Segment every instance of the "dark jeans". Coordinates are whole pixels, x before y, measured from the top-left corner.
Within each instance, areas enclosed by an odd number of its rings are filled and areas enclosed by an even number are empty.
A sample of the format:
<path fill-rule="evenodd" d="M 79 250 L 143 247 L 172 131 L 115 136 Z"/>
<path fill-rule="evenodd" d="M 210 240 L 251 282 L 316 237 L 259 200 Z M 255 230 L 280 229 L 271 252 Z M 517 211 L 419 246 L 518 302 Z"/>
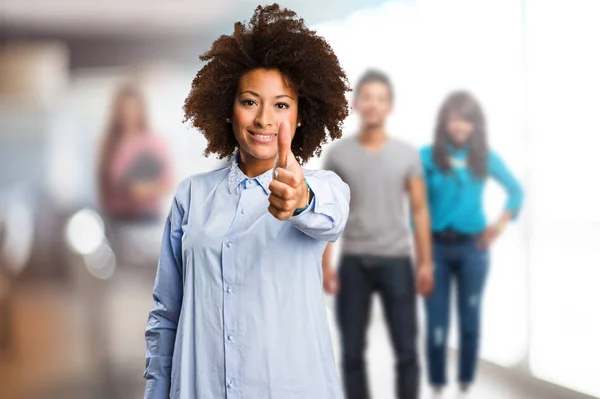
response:
<path fill-rule="evenodd" d="M 455 280 L 456 286 L 459 323 L 460 348 L 459 359 L 459 371 L 458 376 L 459 382 L 466 384 L 471 383 L 474 379 L 477 364 L 480 330 L 480 318 L 482 297 L 489 266 L 489 251 L 478 249 L 476 238 L 456 243 L 446 243 L 439 240 L 434 240 L 434 277 L 435 285 L 433 293 L 426 303 L 427 315 L 427 352 L 429 379 L 430 383 L 435 386 L 442 386 L 446 384 L 446 348 L 449 324 L 451 283 Z"/>
<path fill-rule="evenodd" d="M 394 350 L 396 361 L 396 394 L 398 399 L 417 399 L 419 391 L 419 369 L 416 345 L 417 326 L 416 319 L 416 297 L 414 285 L 414 272 L 409 258 L 386 258 L 366 256 L 344 256 L 339 270 L 340 290 L 336 304 L 337 319 L 341 333 L 342 353 L 343 381 L 346 399 L 369 399 L 369 394 L 365 358 L 366 336 L 373 293 L 377 292 L 381 294 L 386 320 Z"/>

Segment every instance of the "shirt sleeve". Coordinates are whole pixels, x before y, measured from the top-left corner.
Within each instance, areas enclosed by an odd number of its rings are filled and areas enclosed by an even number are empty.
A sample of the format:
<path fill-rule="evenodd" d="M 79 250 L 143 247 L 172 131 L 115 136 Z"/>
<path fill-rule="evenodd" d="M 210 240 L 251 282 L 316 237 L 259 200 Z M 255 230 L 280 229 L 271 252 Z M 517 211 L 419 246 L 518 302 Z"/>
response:
<path fill-rule="evenodd" d="M 158 268 L 153 292 L 153 296 L 155 304 L 149 315 L 145 333 L 147 347 L 146 356 L 146 368 L 143 376 L 147 381 L 144 399 L 168 399 L 171 382 L 171 369 L 174 346 L 182 302 L 183 291 L 182 268 L 182 256 L 181 247 L 183 210 L 175 198 L 165 225 Z"/>
<path fill-rule="evenodd" d="M 423 166 L 421 161 L 421 157 L 419 151 L 415 148 L 411 147 L 409 155 L 409 163 L 408 167 L 407 178 L 422 177 L 423 175 Z"/>
<path fill-rule="evenodd" d="M 522 187 L 514 175 L 508 168 L 498 154 L 491 152 L 490 155 L 490 175 L 502 185 L 508 196 L 505 206 L 505 211 L 511 211 L 513 220 L 517 219 L 521 209 L 524 197 L 524 193 Z"/>
<path fill-rule="evenodd" d="M 350 190 L 347 184 L 343 182 L 339 176 L 333 172 L 324 170 L 309 173 L 305 173 L 305 177 L 314 194 L 314 198 L 308 208 L 298 215 L 290 218 L 291 223 L 297 228 L 306 234 L 316 239 L 326 241 L 334 242 L 341 236 L 347 221 L 349 212 L 350 194 Z"/>

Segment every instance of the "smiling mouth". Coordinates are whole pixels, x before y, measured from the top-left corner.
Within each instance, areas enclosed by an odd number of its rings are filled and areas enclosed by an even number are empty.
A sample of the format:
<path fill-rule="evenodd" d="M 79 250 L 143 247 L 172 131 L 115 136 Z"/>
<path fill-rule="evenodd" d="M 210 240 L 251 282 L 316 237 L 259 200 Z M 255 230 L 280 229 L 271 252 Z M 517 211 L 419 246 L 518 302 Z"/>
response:
<path fill-rule="evenodd" d="M 255 133 L 251 131 L 248 131 L 252 136 L 263 139 L 269 139 L 273 138 L 277 136 L 277 134 L 261 134 Z"/>

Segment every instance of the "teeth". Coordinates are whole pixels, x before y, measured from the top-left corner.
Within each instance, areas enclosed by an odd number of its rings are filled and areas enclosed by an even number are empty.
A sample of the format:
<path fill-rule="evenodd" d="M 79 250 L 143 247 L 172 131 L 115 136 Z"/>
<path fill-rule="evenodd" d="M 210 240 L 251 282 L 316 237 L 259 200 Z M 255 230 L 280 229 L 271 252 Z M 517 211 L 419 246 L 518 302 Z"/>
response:
<path fill-rule="evenodd" d="M 256 136 L 260 138 L 265 138 L 263 139 L 272 138 L 275 136 L 273 135 L 262 135 L 254 133 L 252 133 Z"/>

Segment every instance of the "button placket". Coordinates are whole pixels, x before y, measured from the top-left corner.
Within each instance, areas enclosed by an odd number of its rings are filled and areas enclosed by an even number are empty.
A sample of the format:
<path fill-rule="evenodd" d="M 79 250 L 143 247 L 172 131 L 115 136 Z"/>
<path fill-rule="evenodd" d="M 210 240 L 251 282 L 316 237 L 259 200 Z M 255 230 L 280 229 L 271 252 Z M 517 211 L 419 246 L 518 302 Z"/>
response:
<path fill-rule="evenodd" d="M 222 243 L 223 310 L 223 332 L 225 372 L 224 380 L 228 399 L 236 398 L 241 394 L 237 380 L 240 375 L 240 350 L 243 346 L 238 331 L 240 320 L 240 300 L 237 295 L 243 288 L 244 281 L 240 281 L 240 269 L 236 263 L 244 255 L 240 252 L 244 242 L 238 241 L 240 232 L 245 232 L 252 222 L 247 215 L 253 215 L 252 208 L 257 196 L 263 191 L 241 189 L 238 203 L 236 207 L 237 211 L 234 217 L 229 230 Z M 256 188 L 257 184 L 248 179 L 241 188 Z"/>

